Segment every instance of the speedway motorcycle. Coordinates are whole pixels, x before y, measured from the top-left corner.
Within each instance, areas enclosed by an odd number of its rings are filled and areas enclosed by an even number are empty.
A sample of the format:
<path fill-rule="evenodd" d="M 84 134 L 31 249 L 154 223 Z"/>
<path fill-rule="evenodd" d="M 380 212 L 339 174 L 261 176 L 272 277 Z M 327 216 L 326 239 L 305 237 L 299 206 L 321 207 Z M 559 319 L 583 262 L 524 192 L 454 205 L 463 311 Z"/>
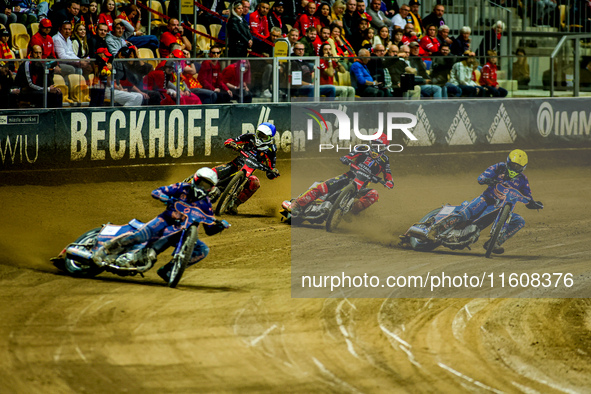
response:
<path fill-rule="evenodd" d="M 487 214 L 442 230 L 434 236 L 428 237 L 429 232 L 444 220 L 459 213 L 470 202 L 464 201 L 460 206 L 445 205 L 430 212 L 417 223 L 412 225 L 405 234 L 400 236 L 402 246 L 409 246 L 416 251 L 432 251 L 440 245 L 455 250 L 468 248 L 478 240 L 482 231 L 492 224 L 490 232 L 490 241 L 485 256 L 490 257 L 499 236 L 509 223 L 517 203 L 529 203 L 530 199 L 511 186 L 498 182 L 494 187 L 494 192 L 496 199 L 495 209 Z M 544 207 L 539 205 L 538 210 Z"/>
<path fill-rule="evenodd" d="M 379 183 L 385 186 L 385 182 L 379 178 L 362 170 L 355 163 L 350 163 L 350 167 L 354 173 L 354 177 L 349 178 L 349 183 L 343 188 L 319 197 L 305 208 L 297 217 L 292 216 L 291 206 L 294 201 L 283 201 L 281 215 L 283 216 L 282 220 L 289 224 L 299 224 L 307 221 L 313 224 L 321 224 L 326 221 L 325 227 L 327 231 L 332 232 L 336 230 L 342 220 L 350 221 L 351 210 L 353 206 L 354 201 L 363 195 L 367 186 L 370 182 Z M 308 190 L 316 187 L 319 183 L 315 182 Z"/>
<path fill-rule="evenodd" d="M 145 224 L 135 219 L 124 225 L 114 225 L 110 223 L 86 232 L 73 242 L 65 247 L 59 255 L 51 260 L 57 268 L 75 277 L 92 278 L 105 271 L 121 276 L 130 276 L 141 275 L 153 267 L 157 259 L 157 255 L 172 245 L 175 249 L 172 255 L 173 266 L 167 286 L 173 288 L 177 286 L 189 262 L 198 238 L 198 223 L 213 224 L 217 221 L 211 216 L 205 215 L 201 210 L 180 200 L 172 199 L 167 202 L 181 217 L 175 226 L 175 231 L 164 236 L 155 241 L 136 244 L 121 248 L 115 252 L 98 257 L 95 252 L 107 241 L 139 230 Z M 224 226 L 230 226 L 224 220 Z"/>
<path fill-rule="evenodd" d="M 242 166 L 237 172 L 228 177 L 218 181 L 217 187 L 221 194 L 219 197 L 215 211 L 215 215 L 223 215 L 230 208 L 234 205 L 238 197 L 248 182 L 248 178 L 257 170 L 268 172 L 272 172 L 273 169 L 259 161 L 254 151 L 246 150 L 240 150 L 239 162 Z M 216 201 L 215 197 L 212 202 Z"/>

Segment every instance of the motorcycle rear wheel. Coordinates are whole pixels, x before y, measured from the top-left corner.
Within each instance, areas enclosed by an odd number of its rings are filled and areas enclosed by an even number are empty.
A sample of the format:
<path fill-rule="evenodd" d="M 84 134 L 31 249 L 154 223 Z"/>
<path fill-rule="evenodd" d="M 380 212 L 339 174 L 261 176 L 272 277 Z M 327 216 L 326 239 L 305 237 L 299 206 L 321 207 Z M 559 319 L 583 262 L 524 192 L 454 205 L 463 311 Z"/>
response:
<path fill-rule="evenodd" d="M 215 212 L 216 215 L 223 215 L 226 211 L 231 201 L 238 196 L 238 195 L 242 190 L 242 184 L 246 177 L 243 171 L 239 171 L 239 172 L 235 174 L 220 197 Z"/>
<path fill-rule="evenodd" d="M 77 277 L 86 278 L 91 278 L 96 276 L 104 271 L 104 268 L 98 266 L 93 263 L 86 265 L 74 260 L 64 257 L 64 267 L 67 272 L 73 276 Z M 95 243 L 99 232 L 100 232 L 101 228 L 97 228 L 90 230 L 82 235 L 77 239 L 76 239 L 75 243 L 84 243 L 94 239 Z M 85 249 L 90 250 L 89 247 Z"/>
<path fill-rule="evenodd" d="M 439 246 L 440 244 L 427 241 L 422 241 L 414 237 L 410 237 L 409 242 L 413 250 L 419 251 L 428 252 L 433 250 Z M 438 208 L 433 210 L 424 216 L 420 221 L 422 223 L 437 215 L 441 208 Z"/>
<path fill-rule="evenodd" d="M 502 209 L 499 215 L 499 219 L 496 223 L 496 226 L 493 232 L 487 249 L 485 255 L 486 258 L 490 258 L 492 252 L 496 244 L 496 242 L 508 218 L 511 211 L 511 206 L 507 204 Z"/>
<path fill-rule="evenodd" d="M 356 189 L 355 184 L 351 183 L 343 189 L 337 198 L 330 211 L 326 221 L 326 229 L 328 232 L 332 232 L 336 230 L 342 219 L 344 215 L 348 213 L 351 205 L 351 201 L 354 197 L 356 193 Z"/>
<path fill-rule="evenodd" d="M 192 225 L 187 230 L 185 240 L 179 252 L 172 258 L 173 266 L 170 272 L 170 276 L 168 284 L 168 287 L 175 288 L 178 284 L 190 260 L 195 247 L 195 245 L 198 239 L 198 231 L 197 226 Z"/>

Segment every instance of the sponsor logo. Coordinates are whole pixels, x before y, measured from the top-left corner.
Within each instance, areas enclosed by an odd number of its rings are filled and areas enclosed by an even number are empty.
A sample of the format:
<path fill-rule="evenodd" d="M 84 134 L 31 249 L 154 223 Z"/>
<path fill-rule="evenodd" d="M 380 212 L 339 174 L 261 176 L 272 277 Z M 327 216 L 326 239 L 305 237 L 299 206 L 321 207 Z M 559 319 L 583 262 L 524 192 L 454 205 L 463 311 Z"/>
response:
<path fill-rule="evenodd" d="M 461 104 L 455 116 L 446 136 L 446 140 L 449 145 L 473 145 L 476 140 L 476 135 L 467 113 L 462 104 Z"/>
<path fill-rule="evenodd" d="M 506 110 L 502 103 L 498 111 L 488 132 L 487 139 L 490 144 L 500 144 L 511 143 L 515 141 L 516 137 L 516 132 L 513 126 Z"/>
<path fill-rule="evenodd" d="M 548 137 L 552 132 L 557 136 L 589 136 L 591 131 L 591 112 L 581 111 L 554 111 L 552 105 L 547 102 L 543 102 L 540 106 L 537 115 L 537 127 L 540 134 L 544 137 Z"/>
<path fill-rule="evenodd" d="M 434 144 L 436 138 L 426 113 L 421 104 L 416 112 L 417 124 L 413 130 L 413 134 L 417 137 L 417 140 L 413 140 L 407 139 L 406 142 L 409 146 L 430 146 Z"/>

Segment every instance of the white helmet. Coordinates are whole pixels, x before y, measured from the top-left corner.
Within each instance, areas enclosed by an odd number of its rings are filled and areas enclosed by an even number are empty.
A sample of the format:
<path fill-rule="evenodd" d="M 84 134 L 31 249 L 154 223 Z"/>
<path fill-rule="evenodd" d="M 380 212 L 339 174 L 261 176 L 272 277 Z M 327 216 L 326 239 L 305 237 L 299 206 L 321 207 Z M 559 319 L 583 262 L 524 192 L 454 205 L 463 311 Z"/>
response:
<path fill-rule="evenodd" d="M 216 185 L 218 181 L 218 177 L 216 172 L 210 168 L 206 167 L 198 169 L 195 174 L 191 183 L 194 193 L 195 198 L 199 199 L 203 198 L 207 196 L 214 190 Z"/>
<path fill-rule="evenodd" d="M 265 122 L 260 124 L 257 128 L 255 135 L 255 143 L 258 148 L 263 148 L 271 144 L 276 133 L 276 127 L 272 124 L 268 122 Z"/>

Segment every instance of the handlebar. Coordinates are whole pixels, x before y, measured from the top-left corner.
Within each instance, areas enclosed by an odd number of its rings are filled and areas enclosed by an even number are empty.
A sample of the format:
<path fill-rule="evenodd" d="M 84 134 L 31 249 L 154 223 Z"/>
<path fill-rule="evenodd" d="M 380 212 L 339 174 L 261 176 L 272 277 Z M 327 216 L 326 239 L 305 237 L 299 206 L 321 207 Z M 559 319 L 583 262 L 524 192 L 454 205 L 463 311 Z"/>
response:
<path fill-rule="evenodd" d="M 358 167 L 355 163 L 351 162 L 350 164 L 349 162 L 349 166 L 357 171 L 361 172 L 366 175 L 370 175 L 369 176 L 372 182 L 381 184 L 384 186 L 386 186 L 386 182 L 381 179 L 378 177 L 372 174 L 369 174 L 365 171 Z"/>

